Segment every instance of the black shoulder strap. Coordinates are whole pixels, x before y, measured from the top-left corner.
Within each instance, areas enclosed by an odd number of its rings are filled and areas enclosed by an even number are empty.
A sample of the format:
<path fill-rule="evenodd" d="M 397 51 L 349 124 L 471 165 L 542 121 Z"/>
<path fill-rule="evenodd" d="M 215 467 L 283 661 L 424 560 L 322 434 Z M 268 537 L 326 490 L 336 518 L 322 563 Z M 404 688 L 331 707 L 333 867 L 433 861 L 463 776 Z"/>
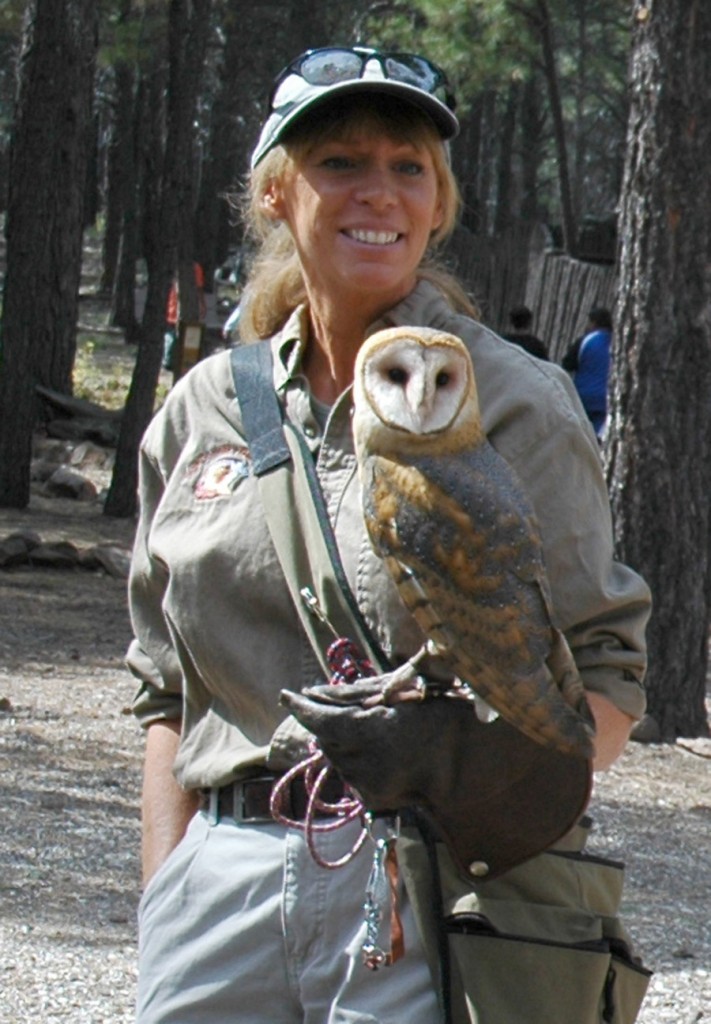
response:
<path fill-rule="evenodd" d="M 296 608 L 322 665 L 328 670 L 325 653 L 333 637 L 325 624 L 309 612 L 302 595 L 303 588 L 308 587 L 329 621 L 340 635 L 353 638 L 377 668 L 384 671 L 391 666 L 360 612 L 344 570 L 311 452 L 299 431 L 283 419 L 282 409 L 273 386 L 271 344 L 266 341 L 232 349 L 231 362 L 235 391 L 240 405 L 243 433 L 250 446 L 254 474 L 258 477 L 269 529 Z"/>
<path fill-rule="evenodd" d="M 232 371 L 235 389 L 240 405 L 244 434 L 249 443 L 254 472 L 257 476 L 290 460 L 291 454 L 284 437 L 282 422 L 282 411 L 273 386 L 264 387 L 264 380 L 272 381 L 272 359 L 269 341 L 232 348 L 231 354 Z"/>

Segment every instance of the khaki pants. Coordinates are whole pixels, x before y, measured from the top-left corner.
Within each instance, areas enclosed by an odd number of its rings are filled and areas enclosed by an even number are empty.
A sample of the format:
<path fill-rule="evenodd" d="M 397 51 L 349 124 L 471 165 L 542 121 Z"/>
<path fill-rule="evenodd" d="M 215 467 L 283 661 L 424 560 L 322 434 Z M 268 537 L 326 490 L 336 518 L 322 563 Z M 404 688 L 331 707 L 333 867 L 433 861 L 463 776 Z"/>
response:
<path fill-rule="evenodd" d="M 372 859 L 369 842 L 348 866 L 333 870 L 321 868 L 312 859 L 301 832 L 275 824 L 235 824 L 229 817 L 213 825 L 202 811 L 192 821 L 185 838 L 149 884 L 140 903 L 138 1024 L 414 1024 L 438 1024 L 440 1019 L 435 991 L 406 896 L 403 892 L 401 912 L 405 934 L 406 955 L 393 966 L 373 972 L 362 964 L 363 902 Z M 318 846 L 329 860 L 344 854 L 354 839 L 354 825 L 317 838 Z"/>

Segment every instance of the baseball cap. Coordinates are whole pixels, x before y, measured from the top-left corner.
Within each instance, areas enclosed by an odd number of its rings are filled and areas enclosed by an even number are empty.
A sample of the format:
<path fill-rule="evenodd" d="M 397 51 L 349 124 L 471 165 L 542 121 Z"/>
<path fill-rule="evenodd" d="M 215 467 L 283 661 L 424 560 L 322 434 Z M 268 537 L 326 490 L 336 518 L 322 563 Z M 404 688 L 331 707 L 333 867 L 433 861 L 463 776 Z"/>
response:
<path fill-rule="evenodd" d="M 444 70 L 421 55 L 355 46 L 351 47 L 327 47 L 306 51 L 280 72 L 276 79 L 269 98 L 269 114 L 251 159 L 251 167 L 255 167 L 272 148 L 280 143 L 288 129 L 308 111 L 332 98 L 361 93 L 379 93 L 393 96 L 420 108 L 430 117 L 443 140 L 451 139 L 459 132 L 459 124 L 454 112 L 456 103 Z"/>

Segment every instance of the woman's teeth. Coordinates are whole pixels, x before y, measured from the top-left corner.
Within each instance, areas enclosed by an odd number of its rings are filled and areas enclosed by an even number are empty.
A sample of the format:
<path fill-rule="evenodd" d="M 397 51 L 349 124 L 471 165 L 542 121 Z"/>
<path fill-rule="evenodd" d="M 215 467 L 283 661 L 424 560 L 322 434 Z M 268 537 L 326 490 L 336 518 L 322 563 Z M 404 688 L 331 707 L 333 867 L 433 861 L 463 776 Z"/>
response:
<path fill-rule="evenodd" d="M 378 245 L 385 245 L 394 243 L 399 237 L 397 232 L 374 231 L 368 230 L 352 230 L 347 232 L 348 236 L 357 241 L 369 244 Z"/>

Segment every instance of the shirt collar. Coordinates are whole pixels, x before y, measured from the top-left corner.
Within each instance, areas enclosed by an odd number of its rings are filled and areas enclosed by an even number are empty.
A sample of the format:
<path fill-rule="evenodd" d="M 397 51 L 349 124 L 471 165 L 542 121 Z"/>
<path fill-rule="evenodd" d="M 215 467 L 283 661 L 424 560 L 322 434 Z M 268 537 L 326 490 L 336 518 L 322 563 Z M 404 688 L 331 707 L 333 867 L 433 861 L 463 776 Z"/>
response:
<path fill-rule="evenodd" d="M 443 326 L 452 315 L 452 311 L 438 288 L 428 280 L 420 279 L 409 295 L 371 325 L 365 333 L 368 337 L 377 331 L 389 327 L 410 325 L 415 326 Z M 281 391 L 300 374 L 310 329 L 308 304 L 303 303 L 294 310 L 279 333 L 275 337 L 273 350 L 275 357 L 275 383 L 277 390 Z"/>
<path fill-rule="evenodd" d="M 440 290 L 428 280 L 420 279 L 413 290 L 400 302 L 371 325 L 366 332 L 367 337 L 382 329 L 399 326 L 429 326 L 434 327 L 443 326 L 452 317 L 452 310 Z"/>
<path fill-rule="evenodd" d="M 302 303 L 292 313 L 279 333 L 275 336 L 273 344 L 273 352 L 275 356 L 275 385 L 279 392 L 300 373 L 309 334 L 308 306 Z"/>

